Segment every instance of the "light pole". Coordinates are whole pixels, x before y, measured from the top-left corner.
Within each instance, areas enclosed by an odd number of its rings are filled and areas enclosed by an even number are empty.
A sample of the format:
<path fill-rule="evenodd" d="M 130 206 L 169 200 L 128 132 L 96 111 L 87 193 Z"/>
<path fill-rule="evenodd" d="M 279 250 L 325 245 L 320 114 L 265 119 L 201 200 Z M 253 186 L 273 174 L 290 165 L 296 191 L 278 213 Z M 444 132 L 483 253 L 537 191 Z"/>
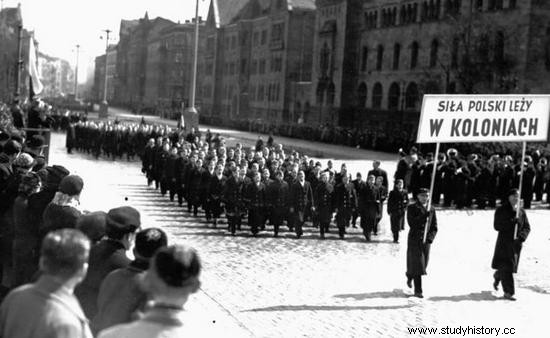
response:
<path fill-rule="evenodd" d="M 22 45 L 21 47 L 22 39 L 23 27 L 21 23 L 18 26 L 18 30 L 17 51 L 16 74 L 15 84 L 14 101 L 18 101 L 19 100 L 20 92 L 20 75 L 23 62 L 21 55 L 22 51 Z"/>
<path fill-rule="evenodd" d="M 80 46 L 78 43 L 76 46 L 76 63 L 74 75 L 74 94 L 75 100 L 77 99 L 78 91 L 78 75 L 79 57 L 79 50 Z"/>
<path fill-rule="evenodd" d="M 197 71 L 199 39 L 199 0 L 196 0 L 195 27 L 194 36 L 194 53 L 192 75 L 190 90 L 190 95 L 189 106 L 186 110 L 187 113 L 184 120 L 186 126 L 195 127 L 195 129 L 198 129 L 198 113 L 195 106 L 196 85 Z"/>
<path fill-rule="evenodd" d="M 107 71 L 108 65 L 108 55 L 109 39 L 109 35 L 112 31 L 108 29 L 104 30 L 103 30 L 106 34 L 106 39 L 105 37 L 106 42 L 105 57 L 105 68 L 103 100 L 102 103 L 101 101 L 99 116 L 101 118 L 107 118 L 108 116 L 108 108 L 107 95 L 108 75 Z"/>

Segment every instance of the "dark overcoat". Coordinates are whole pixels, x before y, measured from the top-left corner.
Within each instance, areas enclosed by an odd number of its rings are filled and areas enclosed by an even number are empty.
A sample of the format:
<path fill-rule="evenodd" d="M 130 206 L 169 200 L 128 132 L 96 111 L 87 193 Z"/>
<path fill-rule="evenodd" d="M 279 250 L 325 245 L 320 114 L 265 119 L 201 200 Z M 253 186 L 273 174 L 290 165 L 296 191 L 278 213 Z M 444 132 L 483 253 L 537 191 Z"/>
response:
<path fill-rule="evenodd" d="M 414 276 L 425 275 L 429 259 L 430 247 L 437 233 L 437 222 L 435 210 L 432 208 L 429 213 L 424 206 L 418 202 L 409 205 L 407 209 L 407 220 L 410 227 L 407 245 L 407 275 Z M 426 243 L 423 243 L 426 222 L 431 213 L 431 223 L 428 230 Z"/>
<path fill-rule="evenodd" d="M 317 215 L 319 222 L 328 223 L 331 221 L 334 207 L 333 206 L 333 197 L 334 189 L 332 184 L 320 182 L 317 186 L 315 190 L 314 198 Z"/>
<path fill-rule="evenodd" d="M 520 208 L 520 213 L 518 219 L 518 240 L 514 241 L 515 222 L 516 218 L 516 212 L 509 202 L 507 202 L 496 209 L 494 219 L 494 229 L 499 232 L 496 243 L 492 264 L 492 268 L 509 272 L 517 273 L 522 244 L 528 237 L 530 230 L 530 226 L 524 210 Z"/>

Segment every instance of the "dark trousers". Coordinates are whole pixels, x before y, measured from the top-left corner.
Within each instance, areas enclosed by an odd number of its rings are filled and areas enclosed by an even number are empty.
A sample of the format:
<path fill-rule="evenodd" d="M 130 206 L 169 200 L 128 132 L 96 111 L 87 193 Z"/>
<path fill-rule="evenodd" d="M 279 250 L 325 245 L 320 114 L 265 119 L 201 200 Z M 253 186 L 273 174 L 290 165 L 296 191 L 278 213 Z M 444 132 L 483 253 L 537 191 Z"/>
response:
<path fill-rule="evenodd" d="M 494 274 L 494 278 L 496 283 L 502 283 L 503 291 L 508 294 L 513 295 L 515 294 L 515 288 L 513 274 L 511 271 L 497 270 Z"/>
<path fill-rule="evenodd" d="M 414 275 L 416 276 L 411 275 L 407 275 L 408 280 L 411 281 L 412 279 L 414 286 L 414 293 L 417 294 L 421 294 L 423 293 L 422 286 L 422 276 L 420 275 Z"/>
<path fill-rule="evenodd" d="M 352 217 L 352 212 L 349 210 L 339 210 L 339 211 L 336 215 L 336 223 L 338 228 L 339 234 L 340 237 L 343 238 L 345 233 L 345 228 L 349 226 L 351 217 Z"/>
<path fill-rule="evenodd" d="M 396 243 L 399 239 L 399 232 L 404 229 L 404 213 L 395 212 L 390 215 L 391 230 L 393 235 L 393 239 Z"/>
<path fill-rule="evenodd" d="M 361 211 L 361 219 L 360 224 L 364 235 L 367 240 L 370 240 L 370 235 L 373 230 L 375 226 L 376 221 L 376 217 L 371 215 L 370 215 L 366 212 Z"/>

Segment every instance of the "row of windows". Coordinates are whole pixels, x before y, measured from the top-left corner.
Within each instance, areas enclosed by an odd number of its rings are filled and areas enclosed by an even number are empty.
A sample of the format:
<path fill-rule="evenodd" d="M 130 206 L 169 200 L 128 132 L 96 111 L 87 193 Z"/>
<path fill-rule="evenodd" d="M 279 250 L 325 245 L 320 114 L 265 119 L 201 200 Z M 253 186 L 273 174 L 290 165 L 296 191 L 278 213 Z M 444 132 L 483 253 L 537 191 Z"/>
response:
<path fill-rule="evenodd" d="M 388 27 L 418 22 L 418 13 L 420 7 L 420 22 L 433 21 L 437 20 L 441 17 L 440 14 L 443 1 L 443 6 L 444 14 L 455 16 L 460 14 L 462 6 L 462 0 L 429 0 L 430 1 L 423 1 L 420 6 L 416 3 L 403 4 L 400 8 L 396 7 L 384 8 L 380 10 L 381 16 L 380 24 L 378 21 L 378 10 L 365 12 L 364 15 L 364 27 L 367 29 L 374 29 L 378 27 Z M 476 11 L 491 11 L 504 9 L 504 0 L 473 0 L 471 3 Z M 517 0 L 508 0 L 508 9 L 515 9 L 517 5 Z"/>
<path fill-rule="evenodd" d="M 496 34 L 493 45 L 493 55 L 495 63 L 504 60 L 505 42 L 504 33 L 499 31 Z M 484 60 L 489 60 L 489 54 L 490 43 L 488 35 L 483 35 L 479 37 L 478 50 L 478 55 Z M 440 44 L 438 40 L 434 39 L 431 43 L 430 48 L 430 53 L 428 66 L 432 68 L 438 65 Z M 459 38 L 454 38 L 451 43 L 450 60 L 450 67 L 458 67 L 460 42 Z M 410 46 L 410 58 L 409 67 L 411 70 L 417 68 L 420 48 L 418 41 L 414 41 Z M 400 43 L 395 43 L 393 49 L 392 70 L 399 70 L 400 66 L 401 54 L 402 49 Z M 380 44 L 376 50 L 376 65 L 375 69 L 380 72 L 383 68 L 385 47 Z M 364 46 L 361 53 L 360 70 L 364 72 L 368 70 L 369 48 Z"/>
<path fill-rule="evenodd" d="M 266 70 L 267 60 L 263 59 L 259 60 L 252 60 L 251 67 L 251 74 L 265 74 Z M 283 63 L 282 61 L 282 57 L 272 57 L 270 64 L 270 72 L 273 73 L 278 72 L 282 72 L 282 67 Z"/>
<path fill-rule="evenodd" d="M 394 82 L 389 86 L 387 106 L 388 110 L 413 109 L 417 109 L 420 97 L 418 87 L 414 81 L 408 84 L 405 91 L 405 99 L 403 103 L 401 100 L 401 89 L 398 83 Z M 371 97 L 371 107 L 374 109 L 382 109 L 383 87 L 381 83 L 377 82 L 373 87 Z M 358 107 L 365 107 L 366 105 L 368 93 L 367 86 L 364 82 L 359 85 L 357 92 L 358 102 Z M 404 104 L 404 106 L 399 106 Z"/>
<path fill-rule="evenodd" d="M 250 87 L 249 94 L 250 92 L 249 98 L 251 102 L 275 102 L 279 101 L 281 92 L 279 83 L 272 83 L 268 85 L 259 84 L 257 88 L 253 85 Z"/>
<path fill-rule="evenodd" d="M 254 47 L 261 45 L 265 45 L 267 42 L 267 30 L 262 30 L 261 32 L 259 31 L 255 31 L 253 34 L 253 39 L 252 43 Z"/>

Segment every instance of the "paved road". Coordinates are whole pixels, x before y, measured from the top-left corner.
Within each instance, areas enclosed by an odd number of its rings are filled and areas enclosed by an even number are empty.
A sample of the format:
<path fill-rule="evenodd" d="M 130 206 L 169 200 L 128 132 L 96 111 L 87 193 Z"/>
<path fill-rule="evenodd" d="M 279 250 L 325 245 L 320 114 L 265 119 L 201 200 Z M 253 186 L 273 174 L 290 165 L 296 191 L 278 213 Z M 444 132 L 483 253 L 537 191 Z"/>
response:
<path fill-rule="evenodd" d="M 99 161 L 82 154 L 66 155 L 63 150 L 64 137 L 57 133 L 52 140 L 52 163 L 58 163 L 83 176 L 85 183 L 81 207 L 90 210 L 106 210 L 112 207 L 128 204 L 140 209 L 145 226 L 160 226 L 169 233 L 171 241 L 190 244 L 198 249 L 204 262 L 202 291 L 190 301 L 190 310 L 202 313 L 228 336 L 285 337 L 390 337 L 422 336 L 408 334 L 408 327 L 485 326 L 517 329 L 515 337 L 532 337 L 545 336 L 548 305 L 550 301 L 550 228 L 547 221 L 550 214 L 549 210 L 533 210 L 528 212 L 533 230 L 525 246 L 517 281 L 519 302 L 500 300 L 492 290 L 490 264 L 496 233 L 492 228 L 492 211 L 469 212 L 441 211 L 438 216 L 440 230 L 432 248 L 432 256 L 424 286 L 426 299 L 409 298 L 411 292 L 405 285 L 406 240 L 397 245 L 391 243 L 387 217 L 382 222 L 383 231 L 373 243 L 365 243 L 357 231 L 341 242 L 333 232 L 326 241 L 320 241 L 312 228 L 307 228 L 305 236 L 298 241 L 286 232 L 276 239 L 266 232 L 253 239 L 246 232 L 231 238 L 222 228 L 215 229 L 194 217 L 153 189 L 146 186 L 137 162 Z"/>

